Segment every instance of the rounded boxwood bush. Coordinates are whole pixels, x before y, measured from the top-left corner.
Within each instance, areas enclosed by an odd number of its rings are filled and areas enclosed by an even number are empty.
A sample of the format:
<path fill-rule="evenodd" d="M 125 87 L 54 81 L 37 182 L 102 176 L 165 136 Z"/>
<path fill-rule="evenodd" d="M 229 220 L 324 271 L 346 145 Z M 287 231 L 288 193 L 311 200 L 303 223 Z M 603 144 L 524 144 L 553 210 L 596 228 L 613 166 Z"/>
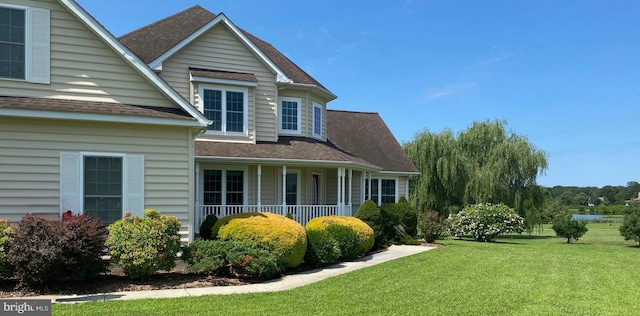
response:
<path fill-rule="evenodd" d="M 306 252 L 307 240 L 305 229 L 298 223 L 281 215 L 267 212 L 251 212 L 231 215 L 218 220 L 212 230 L 212 237 L 216 237 L 223 240 L 247 241 L 271 251 L 276 258 L 279 265 L 283 267 L 297 267 L 302 261 Z"/>
<path fill-rule="evenodd" d="M 373 247 L 375 240 L 373 229 L 365 222 L 355 217 L 341 216 L 324 216 L 322 217 L 317 217 L 309 221 L 305 227 L 307 232 L 324 230 L 328 232 L 331 237 L 336 240 L 341 252 L 339 259 L 352 260 L 367 253 Z M 341 228 L 346 227 L 346 229 Z"/>

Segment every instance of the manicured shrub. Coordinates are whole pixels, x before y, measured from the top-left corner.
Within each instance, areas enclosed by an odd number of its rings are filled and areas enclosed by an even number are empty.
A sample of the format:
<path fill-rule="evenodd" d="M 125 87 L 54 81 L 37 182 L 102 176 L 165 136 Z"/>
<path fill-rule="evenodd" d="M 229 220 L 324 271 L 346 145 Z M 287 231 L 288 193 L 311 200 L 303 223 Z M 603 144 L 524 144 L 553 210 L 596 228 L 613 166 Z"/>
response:
<path fill-rule="evenodd" d="M 378 246 L 383 247 L 387 246 L 388 242 L 386 236 L 386 232 L 384 228 L 383 216 L 380 209 L 374 202 L 370 200 L 366 200 L 359 208 L 356 213 L 355 217 L 361 220 L 373 229 L 375 238 L 375 244 Z"/>
<path fill-rule="evenodd" d="M 275 255 L 270 251 L 248 242 L 225 241 L 229 244 L 226 253 L 226 259 L 229 264 L 229 273 L 238 277 L 257 277 L 267 279 L 272 278 L 278 274 L 279 270 L 277 259 Z"/>
<path fill-rule="evenodd" d="M 352 260 L 365 254 L 373 247 L 375 240 L 373 229 L 363 221 L 355 217 L 345 216 L 326 216 L 322 217 L 317 217 L 309 221 L 305 227 L 307 233 L 314 231 L 329 231 L 329 239 L 336 241 L 340 250 L 340 253 L 336 260 Z M 344 229 L 333 227 L 329 229 L 330 226 L 337 226 L 346 227 L 349 229 Z M 316 236 L 307 239 L 310 241 Z M 326 239 L 325 235 L 319 238 Z M 315 240 L 313 244 L 319 244 Z"/>
<path fill-rule="evenodd" d="M 394 243 L 398 241 L 403 229 L 401 225 L 402 216 L 399 205 L 396 203 L 389 203 L 383 204 L 380 208 L 381 218 L 381 222 L 380 224 L 384 233 L 384 242 L 380 242 L 379 245 L 384 246 Z"/>
<path fill-rule="evenodd" d="M 518 215 L 514 210 L 505 205 L 477 204 L 465 207 L 460 213 L 449 215 L 450 229 L 451 235 L 457 237 L 470 236 L 479 241 L 491 241 L 500 234 L 515 233 L 522 233 L 524 230 L 524 219 Z"/>
<path fill-rule="evenodd" d="M 226 268 L 226 258 L 225 247 L 228 242 L 219 240 L 212 240 L 196 239 L 185 248 L 183 252 L 182 259 L 190 264 L 189 271 L 196 273 L 202 273 L 212 275 L 217 275 Z"/>
<path fill-rule="evenodd" d="M 570 243 L 572 239 L 577 240 L 585 234 L 588 230 L 586 227 L 587 222 L 582 220 L 578 220 L 574 219 L 570 216 L 561 216 L 553 219 L 552 228 L 555 232 L 558 237 L 562 237 L 567 239 L 567 243 Z"/>
<path fill-rule="evenodd" d="M 207 240 L 209 240 L 213 239 L 211 235 L 212 235 L 212 229 L 215 224 L 218 220 L 217 216 L 214 214 L 209 214 L 205 219 L 201 225 L 199 229 L 199 234 L 200 238 Z"/>
<path fill-rule="evenodd" d="M 623 221 L 619 229 L 621 235 L 627 240 L 632 240 L 636 241 L 640 243 L 640 207 L 633 206 L 625 216 L 624 215 Z"/>
<path fill-rule="evenodd" d="M 400 215 L 400 223 L 404 231 L 407 234 L 411 236 L 417 236 L 418 214 L 417 209 L 410 204 L 403 195 L 396 204 L 396 208 Z"/>
<path fill-rule="evenodd" d="M 99 273 L 106 272 L 107 262 L 102 260 L 101 255 L 107 233 L 106 227 L 101 224 L 100 220 L 86 215 L 74 215 L 61 222 L 47 220 L 26 214 L 18 224 L 17 230 L 8 243 L 7 261 L 13 269 L 13 274 L 20 282 L 20 286 L 31 287 L 37 287 L 71 279 L 78 280 L 86 280 L 96 277 Z"/>
<path fill-rule="evenodd" d="M 190 265 L 190 272 L 203 273 L 211 275 L 233 275 L 237 277 L 252 277 L 268 279 L 278 274 L 277 259 L 267 250 L 246 242 L 223 240 L 207 240 L 197 239 L 191 243 L 183 254 L 183 256 Z"/>
<path fill-rule="evenodd" d="M 235 214 L 219 219 L 212 230 L 212 235 L 223 240 L 232 240 L 249 242 L 254 245 L 269 250 L 277 259 L 278 265 L 285 268 L 298 266 L 302 261 L 306 252 L 307 242 L 306 232 L 302 226 L 298 223 L 281 215 L 267 212 L 261 213 L 254 212 Z"/>
<path fill-rule="evenodd" d="M 6 257 L 8 245 L 11 239 L 16 232 L 16 228 L 7 220 L 0 220 L 0 278 L 12 276 L 13 272 L 11 266 L 7 261 Z"/>
<path fill-rule="evenodd" d="M 337 241 L 340 249 L 340 254 L 339 261 L 346 261 L 353 260 L 359 257 L 365 253 L 362 252 L 363 248 L 358 237 L 358 233 L 350 226 L 345 226 L 338 224 L 331 224 L 326 227 L 326 231 Z"/>
<path fill-rule="evenodd" d="M 419 226 L 420 230 L 425 242 L 432 243 L 436 240 L 446 235 L 449 228 L 447 218 L 434 211 L 425 211 L 420 214 Z"/>
<path fill-rule="evenodd" d="M 127 213 L 123 219 L 117 221 L 109 227 L 110 232 L 106 242 L 113 261 L 121 267 L 126 275 L 134 279 L 148 278 L 159 270 L 171 270 L 175 265 L 176 254 L 180 249 L 180 238 L 178 234 L 181 224 L 175 217 L 162 215 L 156 210 L 147 209 L 144 213 L 146 218 L 132 217 Z"/>
<path fill-rule="evenodd" d="M 305 263 L 314 267 L 318 267 L 328 265 L 337 262 L 341 255 L 340 245 L 336 239 L 325 229 L 321 229 L 319 230 L 307 230 L 307 248 L 304 259 Z"/>

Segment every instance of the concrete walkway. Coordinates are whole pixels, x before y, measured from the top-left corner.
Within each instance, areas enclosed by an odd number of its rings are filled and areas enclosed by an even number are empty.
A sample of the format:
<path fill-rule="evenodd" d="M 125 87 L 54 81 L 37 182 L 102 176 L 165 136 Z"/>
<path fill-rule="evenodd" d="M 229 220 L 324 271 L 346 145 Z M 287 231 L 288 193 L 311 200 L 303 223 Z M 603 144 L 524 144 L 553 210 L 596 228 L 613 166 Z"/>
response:
<path fill-rule="evenodd" d="M 286 290 L 295 288 L 323 280 L 331 277 L 385 262 L 434 249 L 433 247 L 400 245 L 393 245 L 384 251 L 370 255 L 351 262 L 345 262 L 318 269 L 308 271 L 260 283 L 236 286 L 223 286 L 199 288 L 172 289 L 164 290 L 138 291 L 130 291 L 84 295 L 60 296 L 50 295 L 24 298 L 28 299 L 49 299 L 55 303 L 63 303 L 96 302 L 114 300 L 126 300 L 150 298 L 172 298 L 207 295 L 221 295 L 245 293 L 272 292 Z"/>

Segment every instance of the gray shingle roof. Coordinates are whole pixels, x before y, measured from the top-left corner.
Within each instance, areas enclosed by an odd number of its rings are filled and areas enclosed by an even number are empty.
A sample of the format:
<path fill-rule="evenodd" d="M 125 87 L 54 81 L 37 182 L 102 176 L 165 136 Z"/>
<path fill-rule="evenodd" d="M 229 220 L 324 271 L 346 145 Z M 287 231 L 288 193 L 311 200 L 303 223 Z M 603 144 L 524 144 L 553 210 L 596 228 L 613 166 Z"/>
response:
<path fill-rule="evenodd" d="M 339 148 L 352 155 L 358 157 L 362 157 L 372 164 L 383 168 L 383 171 L 398 172 L 405 172 L 414 173 L 419 171 L 408 157 L 400 145 L 378 113 L 327 110 L 327 123 L 328 139 Z"/>
<path fill-rule="evenodd" d="M 196 120 L 182 109 L 132 105 L 116 103 L 98 102 L 43 98 L 18 97 L 0 96 L 0 108 L 50 111 L 59 112 L 88 113 L 146 117 L 157 118 L 173 119 L 192 120 Z"/>
<path fill-rule="evenodd" d="M 215 14 L 198 5 L 190 8 L 138 29 L 119 37 L 119 40 L 146 63 L 150 63 L 175 46 L 215 18 Z M 243 30 L 245 36 L 273 62 L 279 68 L 291 79 L 296 83 L 309 84 L 318 86 L 326 89 L 325 87 L 290 60 L 270 44 Z"/>

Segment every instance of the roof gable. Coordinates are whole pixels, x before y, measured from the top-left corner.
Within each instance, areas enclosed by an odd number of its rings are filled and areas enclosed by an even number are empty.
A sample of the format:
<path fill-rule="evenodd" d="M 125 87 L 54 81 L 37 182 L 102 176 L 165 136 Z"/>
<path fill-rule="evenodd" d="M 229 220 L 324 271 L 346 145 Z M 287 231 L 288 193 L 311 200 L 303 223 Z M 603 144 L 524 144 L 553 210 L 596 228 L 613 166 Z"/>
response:
<path fill-rule="evenodd" d="M 415 166 L 406 154 L 378 113 L 366 112 L 359 112 L 327 110 L 327 126 L 328 140 L 335 144 L 339 148 L 352 155 L 363 158 L 374 165 L 382 167 L 384 172 L 391 172 L 415 174 L 419 172 Z"/>
<path fill-rule="evenodd" d="M 197 121 L 198 125 L 203 127 L 207 126 L 210 122 L 205 116 L 191 106 L 191 104 L 181 96 L 163 80 L 156 74 L 141 60 L 125 46 L 121 43 L 107 30 L 76 2 L 72 0 L 59 0 L 59 3 L 88 28 L 101 40 L 119 55 L 122 56 L 124 61 L 138 72 L 165 96 L 174 103 L 182 110 Z"/>
<path fill-rule="evenodd" d="M 222 13 L 216 15 L 197 5 L 119 37 L 119 40 L 128 47 L 152 68 L 160 70 L 163 61 L 213 27 L 221 23 L 225 25 L 259 58 L 277 74 L 277 81 L 281 83 L 318 87 L 330 100 L 337 98 L 334 94 L 267 42 L 260 39 L 235 25 Z"/>

